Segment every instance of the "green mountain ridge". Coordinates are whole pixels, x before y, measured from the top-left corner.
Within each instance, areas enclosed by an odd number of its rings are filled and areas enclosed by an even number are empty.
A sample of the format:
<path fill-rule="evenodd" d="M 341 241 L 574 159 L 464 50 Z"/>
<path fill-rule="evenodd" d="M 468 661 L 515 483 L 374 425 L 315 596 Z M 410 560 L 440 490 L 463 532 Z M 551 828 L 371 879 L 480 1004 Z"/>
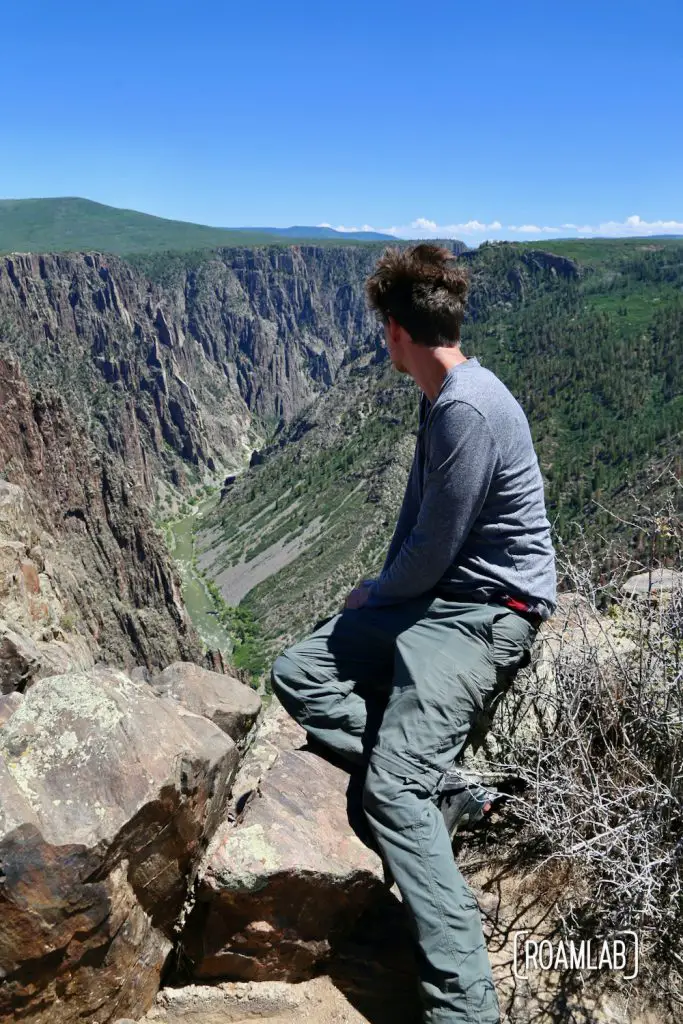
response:
<path fill-rule="evenodd" d="M 313 240 L 318 244 L 346 244 L 390 240 L 392 236 L 363 232 L 353 233 L 339 232 L 331 228 L 299 226 L 288 228 L 222 228 L 172 220 L 132 210 L 117 208 L 78 197 L 0 200 L 0 253 L 21 252 L 65 252 L 98 251 L 121 255 L 219 248 L 229 246 L 288 244 Z"/>
<path fill-rule="evenodd" d="M 122 209 L 78 197 L 0 199 L 0 253 L 45 253 L 94 251 L 122 256 L 216 250 L 228 247 L 310 244 L 326 246 L 378 246 L 388 243 L 401 246 L 411 244 L 408 240 L 377 232 L 342 232 L 330 227 L 297 225 L 285 228 L 269 227 L 216 227 L 169 219 L 128 209 Z M 590 264 L 613 259 L 648 244 L 667 247 L 681 243 L 675 236 L 652 236 L 644 238 L 554 239 L 541 242 L 516 243 L 522 248 L 543 249 Z M 468 249 L 464 242 L 451 239 L 432 239 L 458 253 Z M 498 242 L 487 244 L 506 245 L 511 243 Z"/>

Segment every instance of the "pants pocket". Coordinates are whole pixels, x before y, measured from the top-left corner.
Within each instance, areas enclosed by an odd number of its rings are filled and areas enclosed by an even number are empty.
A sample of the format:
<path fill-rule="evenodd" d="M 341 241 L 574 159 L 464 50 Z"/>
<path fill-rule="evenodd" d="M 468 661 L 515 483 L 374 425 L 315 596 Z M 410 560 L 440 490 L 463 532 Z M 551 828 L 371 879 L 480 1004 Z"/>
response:
<path fill-rule="evenodd" d="M 532 624 L 512 610 L 496 611 L 491 620 L 491 640 L 494 664 L 497 670 L 516 670 L 528 664 L 530 660 L 530 651 L 537 634 L 537 629 Z"/>

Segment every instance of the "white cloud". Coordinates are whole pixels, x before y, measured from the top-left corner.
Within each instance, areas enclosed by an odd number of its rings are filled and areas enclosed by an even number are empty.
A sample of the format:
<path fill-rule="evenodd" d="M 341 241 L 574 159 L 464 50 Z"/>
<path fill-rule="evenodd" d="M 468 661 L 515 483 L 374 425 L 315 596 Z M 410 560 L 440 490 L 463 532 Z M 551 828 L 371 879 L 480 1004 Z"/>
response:
<path fill-rule="evenodd" d="M 422 230 L 432 231 L 436 231 L 438 227 L 436 222 L 423 218 L 419 218 L 411 223 L 416 227 Z"/>
<path fill-rule="evenodd" d="M 552 226 L 542 226 L 542 227 L 532 224 L 526 224 L 520 226 L 508 225 L 507 231 L 517 234 L 540 234 L 547 233 L 556 235 L 560 233 L 560 228 Z"/>
<path fill-rule="evenodd" d="M 498 219 L 487 224 L 476 219 L 457 224 L 439 224 L 435 221 L 420 216 L 406 225 L 397 225 L 385 227 L 377 227 L 366 224 L 361 227 L 341 225 L 333 225 L 326 222 L 316 225 L 320 227 L 333 227 L 336 231 L 345 232 L 371 231 L 392 235 L 398 238 L 461 238 L 465 236 L 481 235 L 489 237 L 490 233 L 496 233 L 502 230 L 502 224 Z"/>
<path fill-rule="evenodd" d="M 502 227 L 501 222 L 497 220 L 487 223 L 474 219 L 465 222 L 454 224 L 439 224 L 435 221 L 420 217 L 405 225 L 377 229 L 377 230 L 400 237 L 417 238 L 459 238 L 476 235 L 485 236 L 489 233 L 495 233 L 500 231 Z"/>
<path fill-rule="evenodd" d="M 494 220 L 488 223 L 476 219 L 454 224 L 440 224 L 434 220 L 419 216 L 408 224 L 383 227 L 376 227 L 366 224 L 361 227 L 336 226 L 336 230 L 342 232 L 372 231 L 395 236 L 397 238 L 452 238 L 478 242 L 488 239 L 498 239 L 546 236 L 559 237 L 614 237 L 643 236 L 655 234 L 683 234 L 683 222 L 675 219 L 647 221 L 635 214 L 622 221 L 610 220 L 595 225 L 570 223 L 563 223 L 558 226 L 540 225 L 530 223 L 518 225 L 509 224 L 504 228 L 500 220 Z M 333 227 L 328 222 L 318 226 Z"/>
<path fill-rule="evenodd" d="M 672 219 L 647 221 L 635 214 L 628 217 L 623 221 L 605 221 L 596 225 L 567 223 L 561 225 L 563 230 L 575 232 L 578 236 L 600 236 L 604 237 L 615 236 L 643 236 L 657 234 L 683 234 L 683 222 Z"/>
<path fill-rule="evenodd" d="M 366 224 L 360 227 L 339 225 L 335 226 L 326 222 L 315 225 L 319 227 L 331 228 L 334 230 L 345 233 L 354 232 L 352 233 L 361 232 L 376 232 L 378 229 Z"/>

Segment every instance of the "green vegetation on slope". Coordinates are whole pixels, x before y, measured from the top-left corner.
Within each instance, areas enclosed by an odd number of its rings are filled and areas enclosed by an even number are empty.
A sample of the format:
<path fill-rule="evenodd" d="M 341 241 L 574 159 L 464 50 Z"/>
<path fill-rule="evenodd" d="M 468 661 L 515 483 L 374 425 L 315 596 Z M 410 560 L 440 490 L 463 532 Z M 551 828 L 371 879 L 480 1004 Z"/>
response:
<path fill-rule="evenodd" d="M 552 291 L 529 297 L 515 309 L 467 327 L 465 349 L 476 354 L 507 384 L 528 415 L 545 478 L 548 509 L 557 532 L 564 537 L 572 521 L 591 522 L 591 531 L 614 531 L 615 525 L 608 513 L 598 510 L 594 501 L 608 502 L 642 464 L 664 447 L 671 448 L 683 429 L 683 345 L 683 244 L 633 251 L 630 259 L 595 268 L 577 281 L 559 281 Z"/>
<path fill-rule="evenodd" d="M 417 392 L 412 380 L 397 377 L 386 363 L 368 370 L 361 360 L 344 371 L 331 391 L 313 406 L 322 412 L 321 421 L 311 428 L 305 412 L 291 426 L 287 436 L 302 432 L 301 441 L 288 442 L 265 462 L 242 475 L 203 526 L 196 545 L 209 575 L 222 584 L 232 572 L 257 559 L 279 556 L 288 547 L 293 556 L 289 563 L 253 588 L 239 606 L 250 610 L 273 651 L 278 645 L 276 638 L 290 639 L 300 634 L 316 619 L 338 609 L 345 589 L 362 576 L 381 569 L 389 527 L 400 502 L 414 443 L 409 424 L 414 414 Z M 217 526 L 223 539 L 217 545 L 213 531 Z"/>
<path fill-rule="evenodd" d="M 218 587 L 211 581 L 207 581 L 207 588 L 213 599 L 219 621 L 229 632 L 232 643 L 231 661 L 234 666 L 249 673 L 253 681 L 257 681 L 265 671 L 269 662 L 260 627 L 248 607 L 232 606 L 228 605 L 223 598 Z"/>
<path fill-rule="evenodd" d="M 542 250 L 573 260 L 590 267 L 608 263 L 615 266 L 622 262 L 626 262 L 648 251 L 658 251 L 671 248 L 681 250 L 681 239 L 673 236 L 652 237 L 552 239 L 540 241 L 515 243 L 514 247 L 520 250 Z M 502 243 L 508 248 L 510 243 Z"/>

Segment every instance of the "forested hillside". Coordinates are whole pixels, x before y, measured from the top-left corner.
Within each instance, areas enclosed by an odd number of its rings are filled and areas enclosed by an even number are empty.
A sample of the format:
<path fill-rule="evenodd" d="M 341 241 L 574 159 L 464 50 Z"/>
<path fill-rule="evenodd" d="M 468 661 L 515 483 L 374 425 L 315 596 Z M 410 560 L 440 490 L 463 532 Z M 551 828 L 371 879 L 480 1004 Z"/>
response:
<path fill-rule="evenodd" d="M 546 482 L 548 507 L 557 531 L 563 535 L 571 521 L 589 516 L 593 529 L 610 529 L 610 518 L 594 507 L 594 501 L 608 502 L 648 462 L 674 452 L 683 427 L 683 245 L 640 246 L 586 269 L 578 280 L 558 279 L 556 287 L 539 295 L 530 295 L 515 309 L 469 325 L 464 346 L 468 354 L 475 354 L 507 383 L 528 414 Z M 494 247 L 498 274 L 514 257 L 513 247 Z"/>

